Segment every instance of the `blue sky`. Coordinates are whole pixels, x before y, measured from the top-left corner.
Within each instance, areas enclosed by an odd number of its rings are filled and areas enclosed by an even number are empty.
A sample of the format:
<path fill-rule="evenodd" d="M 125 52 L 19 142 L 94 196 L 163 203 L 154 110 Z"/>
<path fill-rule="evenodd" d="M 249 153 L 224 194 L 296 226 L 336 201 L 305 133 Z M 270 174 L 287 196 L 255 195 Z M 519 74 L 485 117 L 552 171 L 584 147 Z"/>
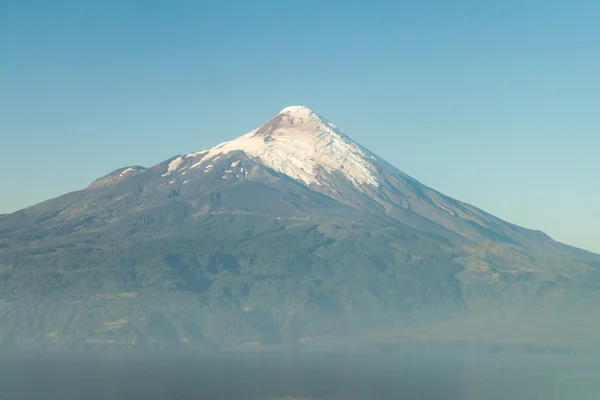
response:
<path fill-rule="evenodd" d="M 92 180 L 124 165 L 151 166 L 178 153 L 200 150 L 241 135 L 269 119 L 287 105 L 307 105 L 342 128 L 348 135 L 428 186 L 520 225 L 545 231 L 558 240 L 600 253 L 600 50 L 600 1 L 389 1 L 224 1 L 59 1 L 2 0 L 0 10 L 0 213 L 7 213 L 87 185 Z"/>

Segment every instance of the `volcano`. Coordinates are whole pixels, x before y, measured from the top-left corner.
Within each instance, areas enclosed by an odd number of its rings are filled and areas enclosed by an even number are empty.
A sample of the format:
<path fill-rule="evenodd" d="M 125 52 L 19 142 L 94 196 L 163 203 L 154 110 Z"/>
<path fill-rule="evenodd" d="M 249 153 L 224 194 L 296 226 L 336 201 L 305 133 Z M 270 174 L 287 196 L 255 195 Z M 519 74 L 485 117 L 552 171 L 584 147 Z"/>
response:
<path fill-rule="evenodd" d="M 473 340 L 471 326 L 479 326 L 485 318 L 502 321 L 501 316 L 519 315 L 521 323 L 549 311 L 567 316 L 597 309 L 600 256 L 556 242 L 546 234 L 511 224 L 471 205 L 453 199 L 420 183 L 346 136 L 337 126 L 304 106 L 287 107 L 263 125 L 238 138 L 206 150 L 178 155 L 152 167 L 126 166 L 96 180 L 86 188 L 0 217 L 0 344 L 18 348 L 59 348 L 104 346 L 225 348 L 285 346 L 306 346 L 317 341 L 335 343 L 426 326 L 442 335 L 434 339 Z M 452 327 L 460 321 L 462 329 Z"/>

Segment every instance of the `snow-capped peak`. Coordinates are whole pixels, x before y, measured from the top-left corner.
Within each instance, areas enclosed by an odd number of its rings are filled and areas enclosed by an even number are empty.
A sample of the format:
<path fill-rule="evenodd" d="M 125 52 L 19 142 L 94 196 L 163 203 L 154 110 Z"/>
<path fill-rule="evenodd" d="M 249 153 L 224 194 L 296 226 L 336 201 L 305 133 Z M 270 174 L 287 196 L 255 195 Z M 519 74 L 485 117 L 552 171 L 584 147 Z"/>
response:
<path fill-rule="evenodd" d="M 321 186 L 332 180 L 332 174 L 345 177 L 350 183 L 359 188 L 363 185 L 379 186 L 376 167 L 371 161 L 371 157 L 359 146 L 338 130 L 335 126 L 306 107 L 300 106 L 291 106 L 285 108 L 275 117 L 260 127 L 234 140 L 226 142 L 206 151 L 184 155 L 186 159 L 197 158 L 188 169 L 197 168 L 224 154 L 235 151 L 242 151 L 248 156 L 257 160 L 272 170 L 282 173 L 307 185 Z"/>
<path fill-rule="evenodd" d="M 279 114 L 297 115 L 300 114 L 308 115 L 313 114 L 313 112 L 310 108 L 302 106 L 288 106 L 279 112 Z"/>

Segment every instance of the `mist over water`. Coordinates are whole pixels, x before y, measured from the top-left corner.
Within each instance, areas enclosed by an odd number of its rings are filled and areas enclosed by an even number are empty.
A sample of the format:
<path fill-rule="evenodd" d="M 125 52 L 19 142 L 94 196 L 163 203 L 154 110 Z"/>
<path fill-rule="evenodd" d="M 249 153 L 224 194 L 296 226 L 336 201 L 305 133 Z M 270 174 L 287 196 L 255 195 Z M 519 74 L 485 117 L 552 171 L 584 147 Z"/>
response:
<path fill-rule="evenodd" d="M 258 353 L 217 355 L 165 354 L 131 354 L 14 353 L 1 355 L 0 364 L 0 399 L 266 399 L 442 399 L 449 400 L 468 399 L 570 399 L 597 399 L 600 392 L 600 364 L 597 360 L 564 356 L 535 356 L 435 357 L 342 354 L 292 355 L 272 353 Z"/>

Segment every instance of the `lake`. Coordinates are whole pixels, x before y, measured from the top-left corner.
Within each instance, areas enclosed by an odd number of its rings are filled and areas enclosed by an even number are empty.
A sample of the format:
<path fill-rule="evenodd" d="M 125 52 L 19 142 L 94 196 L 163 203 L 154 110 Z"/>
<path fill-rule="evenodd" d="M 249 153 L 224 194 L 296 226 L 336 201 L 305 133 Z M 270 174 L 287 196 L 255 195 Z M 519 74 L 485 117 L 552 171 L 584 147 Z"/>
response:
<path fill-rule="evenodd" d="M 600 398 L 600 361 L 594 356 L 550 355 L 532 356 L 510 355 L 472 355 L 466 356 L 402 355 L 346 354 L 327 353 L 298 355 L 280 353 L 200 354 L 72 353 L 45 353 L 24 352 L 0 354 L 0 399 L 198 399 L 350 399 L 425 399 L 548 400 L 583 400 Z"/>

